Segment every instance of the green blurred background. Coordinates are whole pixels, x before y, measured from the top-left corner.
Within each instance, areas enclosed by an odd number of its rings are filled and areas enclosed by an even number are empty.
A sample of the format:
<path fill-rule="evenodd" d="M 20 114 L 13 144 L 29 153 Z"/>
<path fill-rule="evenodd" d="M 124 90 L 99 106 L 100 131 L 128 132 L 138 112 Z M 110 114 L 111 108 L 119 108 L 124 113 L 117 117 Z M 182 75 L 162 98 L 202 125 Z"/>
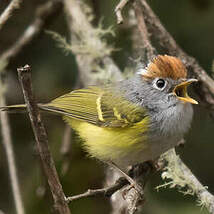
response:
<path fill-rule="evenodd" d="M 76 80 L 77 68 L 73 54 L 65 56 L 62 50 L 58 48 L 55 41 L 48 34 L 44 33 L 29 45 L 9 64 L 6 79 L 8 85 L 7 96 L 8 104 L 24 102 L 17 78 L 16 68 L 29 63 L 32 67 L 34 92 L 39 102 L 45 102 L 71 90 Z M 206 70 L 211 74 L 212 61 L 214 57 L 214 0 L 149 0 L 150 4 L 165 26 L 182 48 L 189 54 L 195 57 Z M 27 213 L 51 213 L 51 197 L 44 179 L 33 144 L 34 138 L 28 117 L 24 114 L 12 114 L 10 118 L 13 142 L 22 194 Z M 42 115 L 47 130 L 51 149 L 66 196 L 81 193 L 88 189 L 101 187 L 105 176 L 104 167 L 97 161 L 88 158 L 78 143 L 72 142 L 71 153 L 65 158 L 60 153 L 61 144 L 65 126 L 61 118 L 53 115 Z M 207 111 L 198 105 L 195 109 L 195 116 L 191 130 L 186 137 L 186 143 L 184 148 L 176 149 L 184 161 L 203 184 L 209 187 L 209 191 L 214 193 L 214 147 L 213 136 L 214 124 Z M 167 188 L 156 192 L 155 187 L 163 183 L 158 172 L 150 180 L 146 188 L 146 204 L 142 213 L 149 214 L 166 214 L 177 213 L 188 214 L 207 213 L 206 209 L 198 206 L 195 197 L 184 195 L 176 190 Z M 118 1 L 112 0 L 91 0 L 90 4 L 95 7 L 98 21 L 103 16 L 104 27 L 113 25 L 116 33 L 115 38 L 109 38 L 109 42 L 121 50 L 113 53 L 113 57 L 120 68 L 124 69 L 128 64 L 128 58 L 132 56 L 130 33 L 128 29 L 123 26 L 117 26 L 113 11 Z M 0 54 L 14 43 L 34 17 L 36 7 L 40 4 L 46 2 L 43 0 L 24 0 L 21 6 L 0 32 Z M 0 149 L 0 209 L 9 214 L 15 213 L 9 178 L 5 152 L 1 144 Z M 91 199 L 86 199 L 71 203 L 71 213 L 106 214 L 110 212 L 109 200 L 99 197 Z M 64 14 L 60 14 L 48 28 L 65 36 L 69 36 Z M 69 167 L 66 173 L 62 174 L 65 160 L 69 162 Z M 6 6 L 7 1 L 0 1 L 0 13 Z"/>

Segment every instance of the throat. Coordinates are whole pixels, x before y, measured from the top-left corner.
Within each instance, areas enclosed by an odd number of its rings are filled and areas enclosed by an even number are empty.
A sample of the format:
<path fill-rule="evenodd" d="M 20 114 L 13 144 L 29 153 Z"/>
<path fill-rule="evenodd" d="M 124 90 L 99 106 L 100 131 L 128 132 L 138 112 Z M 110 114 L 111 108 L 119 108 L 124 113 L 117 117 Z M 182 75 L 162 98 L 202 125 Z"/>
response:
<path fill-rule="evenodd" d="M 193 110 L 191 104 L 185 103 L 186 104 L 180 103 L 178 103 L 178 104 L 159 112 L 155 113 L 151 116 L 152 120 L 151 121 L 152 130 L 151 137 L 155 137 L 155 136 L 159 138 L 182 138 L 185 133 L 187 132 L 190 127 L 192 119 L 193 114 Z"/>

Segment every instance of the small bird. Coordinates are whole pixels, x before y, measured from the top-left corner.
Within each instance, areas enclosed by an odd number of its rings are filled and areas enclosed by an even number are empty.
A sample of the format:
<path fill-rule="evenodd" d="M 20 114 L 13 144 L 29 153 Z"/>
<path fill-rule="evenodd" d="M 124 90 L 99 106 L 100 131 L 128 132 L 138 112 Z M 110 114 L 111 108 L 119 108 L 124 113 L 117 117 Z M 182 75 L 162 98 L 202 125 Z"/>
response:
<path fill-rule="evenodd" d="M 193 109 L 191 104 L 198 104 L 198 102 L 188 96 L 187 87 L 192 83 L 198 81 L 195 79 L 187 79 L 187 71 L 181 60 L 176 57 L 165 55 L 157 55 L 145 68 L 139 68 L 133 77 L 119 82 L 101 86 L 91 86 L 87 88 L 79 89 L 59 97 L 46 104 L 38 104 L 40 109 L 60 114 L 63 118 L 78 134 L 83 140 L 83 147 L 88 151 L 89 155 L 106 162 L 112 162 L 121 168 L 126 168 L 127 166 L 154 160 L 169 149 L 175 146 L 183 137 L 190 127 L 193 115 Z M 27 107 L 24 105 L 15 105 L 11 106 L 2 107 L 1 110 L 14 110 Z"/>

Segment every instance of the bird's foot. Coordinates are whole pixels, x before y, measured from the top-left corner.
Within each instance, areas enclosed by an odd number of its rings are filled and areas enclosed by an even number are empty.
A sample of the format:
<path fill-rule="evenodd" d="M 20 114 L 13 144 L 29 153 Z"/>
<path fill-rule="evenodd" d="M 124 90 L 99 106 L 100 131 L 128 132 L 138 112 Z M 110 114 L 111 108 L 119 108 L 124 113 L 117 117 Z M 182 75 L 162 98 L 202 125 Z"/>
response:
<path fill-rule="evenodd" d="M 131 188 L 135 188 L 136 190 L 139 194 L 143 194 L 143 187 L 140 185 L 132 178 L 126 173 L 118 167 L 115 163 L 108 161 L 107 163 L 113 168 L 120 172 L 127 180 L 130 184 L 129 189 L 130 190 Z"/>

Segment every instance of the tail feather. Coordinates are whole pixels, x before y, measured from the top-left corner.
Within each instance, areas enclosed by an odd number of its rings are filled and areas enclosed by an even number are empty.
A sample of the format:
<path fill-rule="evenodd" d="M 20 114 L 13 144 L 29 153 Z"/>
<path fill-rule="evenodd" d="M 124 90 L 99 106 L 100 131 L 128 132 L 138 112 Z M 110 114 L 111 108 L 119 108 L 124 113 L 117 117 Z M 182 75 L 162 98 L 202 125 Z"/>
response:
<path fill-rule="evenodd" d="M 50 112 L 55 114 L 67 116 L 72 116 L 72 114 L 68 112 L 63 110 L 62 108 L 56 107 L 54 105 L 50 104 L 38 104 L 38 106 L 40 109 L 41 110 Z"/>
<path fill-rule="evenodd" d="M 16 105 L 12 105 L 0 107 L 0 112 L 3 111 L 7 111 L 9 113 L 25 113 L 26 111 L 26 104 L 20 104 Z M 48 111 L 56 114 L 68 116 L 72 116 L 68 113 L 70 112 L 66 112 L 61 109 L 55 107 L 48 104 L 38 104 L 39 109 L 43 111 Z"/>
<path fill-rule="evenodd" d="M 10 113 L 17 113 L 26 112 L 26 104 L 20 104 L 18 105 L 13 105 L 0 107 L 0 111 L 8 111 Z"/>

